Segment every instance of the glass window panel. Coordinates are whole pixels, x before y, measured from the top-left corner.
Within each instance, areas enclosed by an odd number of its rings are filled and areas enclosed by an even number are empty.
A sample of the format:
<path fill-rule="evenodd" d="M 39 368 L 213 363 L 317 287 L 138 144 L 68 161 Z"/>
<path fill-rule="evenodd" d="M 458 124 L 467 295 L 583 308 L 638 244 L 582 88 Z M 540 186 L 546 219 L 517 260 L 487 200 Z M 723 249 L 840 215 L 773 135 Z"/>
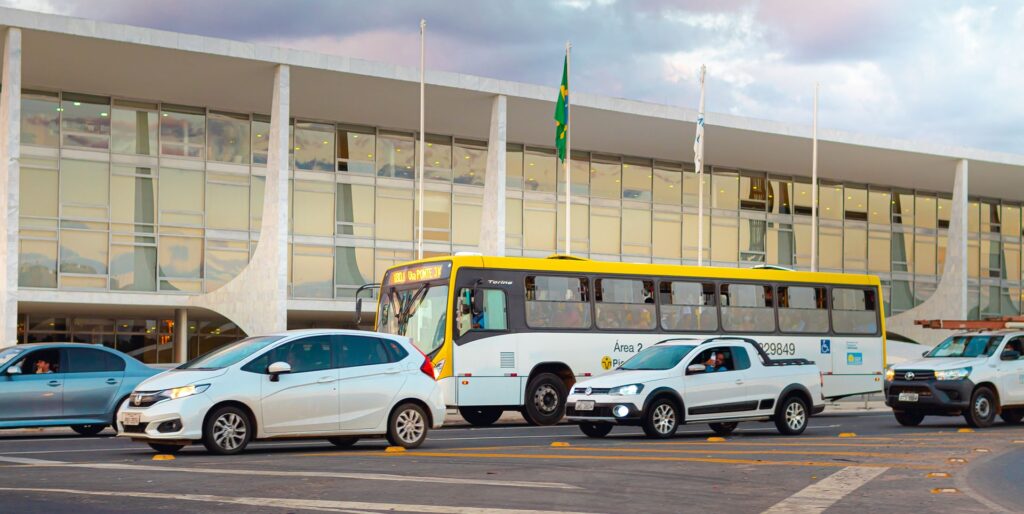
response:
<path fill-rule="evenodd" d="M 711 198 L 712 202 L 712 208 L 719 209 L 738 210 L 739 206 L 739 178 L 735 173 L 715 171 L 712 177 L 712 185 L 713 193 Z"/>
<path fill-rule="evenodd" d="M 591 233 L 591 253 L 619 256 L 621 253 L 620 237 L 621 231 L 621 214 L 619 209 L 613 208 L 592 206 L 590 223 Z"/>
<path fill-rule="evenodd" d="M 426 153 L 424 156 L 425 176 L 431 180 L 450 181 L 452 177 L 452 141 L 451 137 L 427 134 L 425 138 L 426 144 Z M 417 140 L 417 149 L 419 146 L 419 141 Z"/>
<path fill-rule="evenodd" d="M 378 176 L 410 179 L 414 178 L 415 155 L 414 142 L 411 135 L 400 135 L 388 133 L 381 133 L 377 140 L 377 162 Z"/>
<path fill-rule="evenodd" d="M 659 258 L 680 259 L 682 242 L 681 235 L 681 215 L 678 213 L 670 213 L 655 211 L 653 215 L 653 255 Z"/>
<path fill-rule="evenodd" d="M 771 287 L 748 284 L 722 284 L 720 290 L 720 299 L 722 323 L 722 328 L 727 331 L 744 332 L 775 332 L 775 316 L 771 296 Z"/>
<path fill-rule="evenodd" d="M 739 224 L 737 219 L 733 218 L 728 218 L 716 217 L 712 220 L 710 233 L 705 236 L 709 238 L 711 242 L 711 260 L 726 263 L 735 263 L 738 259 L 738 252 Z"/>
<path fill-rule="evenodd" d="M 164 224 L 194 226 L 202 226 L 205 203 L 204 185 L 204 172 L 196 171 L 166 168 L 161 168 L 160 173 L 158 206 L 160 214 L 159 223 Z"/>
<path fill-rule="evenodd" d="M 914 226 L 914 195 L 909 193 L 893 193 L 892 198 L 892 212 L 893 218 L 892 222 L 895 224 L 902 224 L 908 226 Z"/>
<path fill-rule="evenodd" d="M 777 265 L 791 268 L 794 264 L 794 257 L 795 245 L 793 229 L 791 224 L 787 224 L 772 222 L 767 222 L 766 249 L 766 263 L 772 265 Z"/>
<path fill-rule="evenodd" d="M 700 245 L 698 241 L 698 216 L 695 214 L 683 214 L 683 258 L 686 259 L 696 260 L 698 256 L 698 248 L 702 248 L 703 255 L 706 260 L 710 257 L 708 243 L 711 239 L 711 223 L 710 216 L 703 216 L 704 228 L 703 232 L 704 238 L 704 244 Z"/>
<path fill-rule="evenodd" d="M 385 188 L 377 187 L 376 192 L 376 235 L 377 239 L 400 241 L 413 241 L 413 223 L 414 215 L 412 190 L 406 189 Z"/>
<path fill-rule="evenodd" d="M 202 278 L 202 260 L 203 240 L 199 238 L 162 235 L 159 240 L 158 258 L 159 262 L 159 276 L 173 278 L 191 278 L 195 279 Z"/>
<path fill-rule="evenodd" d="M 251 125 L 252 139 L 252 160 L 253 164 L 262 165 L 266 165 L 268 156 L 270 133 L 270 123 L 267 121 L 255 119 L 255 115 Z"/>
<path fill-rule="evenodd" d="M 335 248 L 335 284 L 337 292 L 336 297 L 354 297 L 358 287 L 373 282 L 374 257 L 372 248 L 339 247 Z"/>
<path fill-rule="evenodd" d="M 812 207 L 812 189 L 810 183 L 797 182 L 793 184 L 793 207 L 795 215 L 811 216 Z"/>
<path fill-rule="evenodd" d="M 334 196 L 335 184 L 330 182 L 319 182 L 294 180 L 293 197 L 293 211 L 294 233 L 300 235 L 323 236 L 333 236 L 335 231 L 334 212 L 336 208 Z"/>
<path fill-rule="evenodd" d="M 872 290 L 849 289 L 845 288 L 832 288 L 832 322 L 834 332 L 842 334 L 873 334 L 877 332 L 878 322 L 878 307 L 876 295 L 876 291 Z"/>
<path fill-rule="evenodd" d="M 57 241 L 47 241 L 20 239 L 19 244 L 19 274 L 18 283 L 20 287 L 57 288 L 57 254 L 58 250 Z"/>
<path fill-rule="evenodd" d="M 778 179 L 771 179 L 768 184 L 770 188 L 767 197 L 768 204 L 767 208 L 768 212 L 775 214 L 792 214 L 792 198 L 793 194 L 791 182 Z"/>
<path fill-rule="evenodd" d="M 335 150 L 334 146 L 335 130 L 334 125 L 308 122 L 294 122 L 294 166 L 295 170 L 320 171 L 331 171 L 335 170 L 334 161 Z"/>
<path fill-rule="evenodd" d="M 940 274 L 944 273 L 945 266 L 945 258 L 948 241 L 948 237 L 940 234 L 937 238 L 937 242 L 936 261 L 938 273 Z"/>
<path fill-rule="evenodd" d="M 424 191 L 424 232 L 423 236 L 425 240 L 433 241 L 450 242 L 451 193 L 432 191 Z"/>
<path fill-rule="evenodd" d="M 842 229 L 838 227 L 828 227 L 824 226 L 819 228 L 818 254 L 819 252 L 819 268 L 838 270 L 842 269 L 843 257 L 843 244 Z"/>
<path fill-rule="evenodd" d="M 507 144 L 506 155 L 506 184 L 508 188 L 517 189 L 523 189 L 523 175 L 524 155 L 522 145 L 511 144 Z"/>
<path fill-rule="evenodd" d="M 479 244 L 479 237 L 483 213 L 482 198 L 476 197 L 467 197 L 463 195 L 456 195 L 452 215 L 452 243 L 460 245 L 475 246 Z"/>
<path fill-rule="evenodd" d="M 952 200 L 949 198 L 945 198 L 939 197 L 937 200 L 937 211 L 938 227 L 942 229 L 948 229 L 949 225 L 952 208 Z"/>
<path fill-rule="evenodd" d="M 243 164 L 248 164 L 250 160 L 250 124 L 248 116 L 244 115 L 211 112 L 208 117 L 208 160 L 213 161 Z"/>
<path fill-rule="evenodd" d="M 214 182 L 208 182 L 207 187 L 206 223 L 208 228 L 247 231 L 249 226 L 249 206 L 250 192 L 247 184 L 234 184 Z"/>
<path fill-rule="evenodd" d="M 889 273 L 891 270 L 891 236 L 890 232 L 871 231 L 869 235 L 868 246 L 868 270 L 874 273 Z"/>
<path fill-rule="evenodd" d="M 699 203 L 698 184 L 700 181 L 701 176 L 693 172 L 692 165 L 685 165 L 683 173 L 683 205 L 696 207 Z M 710 201 L 711 179 L 710 175 L 706 174 L 703 176 L 704 202 L 705 208 L 709 208 Z"/>
<path fill-rule="evenodd" d="M 117 222 L 153 225 L 156 221 L 156 204 L 157 190 L 156 181 L 151 177 L 132 176 L 124 174 L 136 172 L 136 168 L 116 165 L 112 168 L 114 172 L 111 177 L 111 220 Z M 148 168 L 140 168 L 148 172 Z"/>
<path fill-rule="evenodd" d="M 528 148 L 524 155 L 524 189 L 534 191 L 552 192 L 556 191 L 557 172 L 558 166 L 554 150 Z"/>
<path fill-rule="evenodd" d="M 589 281 L 585 278 L 545 276 L 527 276 L 526 281 L 526 321 L 528 326 L 535 328 L 573 328 L 584 329 L 591 327 L 589 295 Z"/>
<path fill-rule="evenodd" d="M 304 298 L 331 298 L 334 294 L 333 274 L 334 262 L 332 247 L 321 247 L 301 245 L 294 245 L 292 273 L 292 296 Z"/>
<path fill-rule="evenodd" d="M 1016 282 L 1021 280 L 1021 269 L 1020 265 L 1021 259 L 1021 255 L 1020 244 L 1016 242 L 1004 242 L 1003 246 L 1005 266 L 1005 279 Z"/>
<path fill-rule="evenodd" d="M 868 195 L 869 219 L 869 223 L 890 225 L 890 213 L 892 209 L 891 204 L 891 194 L 886 191 L 881 191 L 871 190 Z"/>
<path fill-rule="evenodd" d="M 109 192 L 109 164 L 104 162 L 83 161 L 64 159 L 61 163 L 60 181 L 61 199 L 61 218 L 108 220 Z"/>
<path fill-rule="evenodd" d="M 975 234 L 980 232 L 980 221 L 979 217 L 980 211 L 980 204 L 976 201 L 969 201 L 968 208 L 968 233 Z"/>
<path fill-rule="evenodd" d="M 162 155 L 196 158 L 203 159 L 206 145 L 206 139 L 205 116 L 202 109 L 195 108 L 173 109 L 166 108 L 161 112 L 160 131 L 160 146 Z"/>
<path fill-rule="evenodd" d="M 986 233 L 999 233 L 1000 231 L 999 213 L 996 206 L 987 202 L 980 202 L 980 231 Z"/>
<path fill-rule="evenodd" d="M 19 193 L 20 203 L 20 216 L 58 218 L 58 203 L 59 175 L 57 171 L 32 168 L 21 168 L 20 173 Z"/>
<path fill-rule="evenodd" d="M 156 291 L 157 248 L 153 247 L 120 245 L 113 245 L 111 249 L 110 270 L 110 288 L 114 290 L 145 291 Z"/>
<path fill-rule="evenodd" d="M 1009 205 L 1001 205 L 1001 231 L 1004 236 L 1016 238 L 1021 237 L 1021 210 L 1019 206 Z"/>
<path fill-rule="evenodd" d="M 651 211 L 635 209 L 624 208 L 622 212 L 623 234 L 623 254 L 634 255 L 651 256 Z"/>
<path fill-rule="evenodd" d="M 935 237 L 918 234 L 915 238 L 914 267 L 914 272 L 920 275 L 936 275 L 936 244 Z M 918 217 L 920 221 L 920 214 Z"/>
<path fill-rule="evenodd" d="M 591 163 L 591 195 L 595 197 L 612 199 L 616 199 L 620 198 L 622 171 L 622 167 L 620 163 L 616 162 L 609 162 L 611 159 L 600 160 L 600 158 L 595 158 Z"/>
<path fill-rule="evenodd" d="M 845 190 L 844 215 L 845 219 L 849 220 L 864 221 L 868 221 L 868 198 L 867 191 L 863 188 L 859 188 L 847 186 Z"/>
<path fill-rule="evenodd" d="M 843 187 L 840 185 L 821 185 L 819 188 L 819 216 L 823 219 L 841 220 L 843 216 Z"/>
<path fill-rule="evenodd" d="M 653 199 L 655 203 L 674 205 L 681 205 L 682 185 L 682 168 L 666 163 L 656 163 L 653 172 Z"/>
<path fill-rule="evenodd" d="M 866 270 L 867 264 L 867 230 L 862 226 L 846 226 L 843 232 L 843 269 L 846 271 L 862 272 Z"/>
<path fill-rule="evenodd" d="M 21 144 L 55 148 L 59 145 L 60 123 L 60 107 L 56 95 L 34 94 L 23 92 L 21 110 Z"/>
<path fill-rule="evenodd" d="M 248 243 L 244 241 L 219 241 L 209 240 L 205 254 L 206 264 L 205 272 L 206 278 L 205 283 L 207 292 L 214 291 L 228 282 L 240 273 L 249 261 Z"/>
<path fill-rule="evenodd" d="M 795 254 L 797 266 L 809 269 L 811 264 L 811 247 L 810 243 L 811 233 L 811 225 L 806 223 L 795 223 L 793 226 L 793 234 L 795 242 Z"/>
<path fill-rule="evenodd" d="M 781 332 L 798 333 L 826 333 L 829 329 L 828 309 L 826 288 L 820 287 L 781 286 L 777 288 L 779 328 Z"/>
<path fill-rule="evenodd" d="M 472 144 L 468 142 L 458 142 L 454 148 L 453 162 L 454 172 L 453 181 L 458 184 L 483 185 L 486 172 L 487 160 L 487 149 L 486 144 Z M 506 164 L 507 168 L 509 164 L 507 160 Z"/>
<path fill-rule="evenodd" d="M 115 106 L 112 111 L 111 130 L 111 149 L 113 153 L 142 155 L 157 156 L 157 146 L 158 114 L 154 110 L 136 109 L 125 106 Z"/>
<path fill-rule="evenodd" d="M 1002 255 L 1000 242 L 983 239 L 980 241 L 981 255 L 980 253 L 981 263 L 980 273 L 983 278 L 1001 278 L 1001 259 Z"/>
<path fill-rule="evenodd" d="M 250 192 L 250 202 L 251 206 L 250 210 L 251 222 L 251 226 L 250 230 L 256 231 L 260 230 L 263 211 L 264 196 L 265 190 L 265 177 L 263 177 L 251 175 Z"/>
<path fill-rule="evenodd" d="M 521 199 L 506 198 L 506 243 L 509 248 L 523 248 L 523 203 Z"/>
<path fill-rule="evenodd" d="M 73 230 L 62 230 L 60 237 L 60 273 L 87 274 L 99 275 L 107 273 L 108 253 L 108 234 L 104 232 L 93 232 Z"/>
<path fill-rule="evenodd" d="M 96 97 L 85 95 L 64 94 L 61 103 L 61 117 L 62 147 L 71 147 L 104 150 L 109 149 L 110 127 L 110 102 L 108 98 Z"/>
<path fill-rule="evenodd" d="M 572 235 L 572 251 L 575 253 L 585 253 L 589 252 L 589 206 L 585 204 L 573 203 L 571 215 Z M 557 236 L 556 234 L 557 251 L 563 252 L 565 248 L 565 202 L 559 202 L 556 212 L 557 218 Z"/>
<path fill-rule="evenodd" d="M 741 176 L 739 185 L 740 203 L 740 209 L 761 212 L 765 212 L 768 202 L 768 192 L 767 179 L 763 177 L 749 176 Z"/>
<path fill-rule="evenodd" d="M 337 234 L 372 238 L 374 233 L 374 186 L 350 184 L 337 184 L 336 208 Z"/>
<path fill-rule="evenodd" d="M 653 171 L 650 161 L 631 159 L 625 159 L 622 166 L 623 180 L 622 198 L 632 200 L 651 201 L 652 197 L 652 191 Z"/>
<path fill-rule="evenodd" d="M 523 247 L 528 250 L 549 251 L 556 251 L 556 213 L 552 208 L 552 204 L 543 202 L 529 200 L 524 202 L 523 215 L 524 238 Z"/>
<path fill-rule="evenodd" d="M 766 250 L 766 232 L 767 222 L 763 220 L 740 219 L 740 228 L 739 240 L 740 248 L 740 254 L 739 259 L 743 262 L 764 262 Z"/>
<path fill-rule="evenodd" d="M 717 311 L 715 305 L 715 287 L 713 283 L 677 282 L 660 282 L 661 325 L 664 330 L 673 331 L 712 331 L 718 329 Z"/>
<path fill-rule="evenodd" d="M 892 233 L 892 250 L 893 272 L 906 272 L 913 273 L 914 256 L 913 235 L 906 233 Z"/>
<path fill-rule="evenodd" d="M 971 278 L 978 278 L 980 269 L 979 258 L 979 252 L 980 242 L 976 239 L 969 239 L 968 244 L 968 276 Z M 987 266 L 987 259 L 986 264 Z"/>
<path fill-rule="evenodd" d="M 572 194 L 576 196 L 588 196 L 590 189 L 590 156 L 588 152 L 573 151 L 571 163 L 570 175 Z M 557 190 L 564 198 L 565 184 L 565 171 L 563 162 L 558 161 L 558 166 L 556 173 Z"/>
<path fill-rule="evenodd" d="M 372 128 L 339 128 L 337 132 L 337 143 L 338 171 L 360 174 L 373 175 L 374 163 L 376 148 L 376 137 Z"/>
<path fill-rule="evenodd" d="M 608 330 L 652 330 L 656 328 L 656 311 L 654 295 L 654 282 L 650 280 L 598 279 L 595 282 L 595 300 L 596 322 L 598 328 Z"/>
<path fill-rule="evenodd" d="M 937 199 L 933 196 L 927 196 L 917 195 L 915 198 L 915 225 L 918 228 L 933 229 L 937 228 Z"/>

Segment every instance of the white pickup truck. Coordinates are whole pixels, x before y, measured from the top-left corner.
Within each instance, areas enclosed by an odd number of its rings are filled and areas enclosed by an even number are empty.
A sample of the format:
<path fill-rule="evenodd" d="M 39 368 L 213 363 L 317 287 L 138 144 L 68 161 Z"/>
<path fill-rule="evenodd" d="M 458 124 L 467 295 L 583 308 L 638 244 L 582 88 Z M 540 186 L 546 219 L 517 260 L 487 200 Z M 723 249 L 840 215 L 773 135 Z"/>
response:
<path fill-rule="evenodd" d="M 1024 330 L 971 332 L 951 336 L 931 350 L 924 353 L 921 359 L 889 367 L 886 371 L 884 390 L 887 405 L 892 407 L 897 421 L 904 426 L 917 426 L 926 415 L 963 416 L 971 427 L 986 427 L 992 425 L 997 414 L 1008 424 L 1021 424 L 1024 414 Z"/>
<path fill-rule="evenodd" d="M 820 372 L 813 362 L 802 359 L 772 360 L 755 340 L 737 337 L 717 337 L 704 340 L 679 338 L 662 341 L 642 351 L 611 372 L 576 384 L 567 400 L 567 419 L 578 424 L 583 433 L 591 437 L 604 437 L 617 425 L 640 425 L 649 437 L 671 438 L 681 423 L 709 423 L 713 431 L 724 436 L 731 433 L 741 421 L 774 421 L 779 432 L 786 435 L 799 435 L 806 429 L 809 417 L 824 410 Z"/>

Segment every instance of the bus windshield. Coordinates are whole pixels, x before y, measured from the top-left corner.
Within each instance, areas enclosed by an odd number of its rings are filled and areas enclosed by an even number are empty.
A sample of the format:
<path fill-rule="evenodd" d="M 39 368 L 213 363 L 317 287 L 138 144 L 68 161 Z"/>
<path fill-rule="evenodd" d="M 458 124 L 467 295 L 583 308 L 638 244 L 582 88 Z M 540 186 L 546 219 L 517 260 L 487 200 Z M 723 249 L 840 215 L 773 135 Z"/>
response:
<path fill-rule="evenodd" d="M 979 336 L 951 336 L 934 348 L 926 357 L 970 357 L 989 356 L 993 355 L 1003 336 Z"/>
<path fill-rule="evenodd" d="M 442 346 L 444 341 L 448 300 L 448 284 L 437 285 L 423 284 L 413 289 L 391 289 L 386 291 L 381 299 L 378 328 L 382 332 L 409 337 L 412 343 L 425 354 L 430 355 Z"/>
<path fill-rule="evenodd" d="M 620 366 L 620 370 L 667 370 L 676 366 L 695 346 L 691 345 L 673 345 L 671 346 L 656 346 L 643 350 Z"/>

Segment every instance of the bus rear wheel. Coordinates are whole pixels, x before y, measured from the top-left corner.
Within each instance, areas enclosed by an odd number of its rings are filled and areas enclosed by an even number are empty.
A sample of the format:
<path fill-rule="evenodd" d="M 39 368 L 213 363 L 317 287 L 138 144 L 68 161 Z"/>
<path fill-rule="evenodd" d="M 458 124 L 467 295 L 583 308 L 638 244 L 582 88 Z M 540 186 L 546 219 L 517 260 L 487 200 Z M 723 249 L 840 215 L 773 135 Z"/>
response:
<path fill-rule="evenodd" d="M 503 409 L 496 407 L 459 407 L 460 414 L 464 420 L 472 425 L 481 427 L 485 426 L 489 426 L 493 424 L 500 418 L 503 413 Z"/>
<path fill-rule="evenodd" d="M 523 413 L 524 417 L 529 424 L 542 426 L 553 425 L 559 422 L 564 415 L 567 392 L 567 388 L 560 377 L 551 373 L 541 373 L 532 379 L 527 386 L 525 402 Z"/>

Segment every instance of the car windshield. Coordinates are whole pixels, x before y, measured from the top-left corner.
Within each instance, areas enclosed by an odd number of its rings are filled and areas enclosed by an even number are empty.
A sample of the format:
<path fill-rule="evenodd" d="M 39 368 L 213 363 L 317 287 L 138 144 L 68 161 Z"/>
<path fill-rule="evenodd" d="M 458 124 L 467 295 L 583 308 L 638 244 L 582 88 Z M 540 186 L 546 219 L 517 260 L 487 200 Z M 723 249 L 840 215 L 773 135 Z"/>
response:
<path fill-rule="evenodd" d="M 675 367 L 682 359 L 687 354 L 696 347 L 692 345 L 674 345 L 670 346 L 656 346 L 643 350 L 622 364 L 619 369 L 626 370 L 666 370 Z"/>
<path fill-rule="evenodd" d="M 264 336 L 244 339 L 227 345 L 205 355 L 196 358 L 178 367 L 177 369 L 204 370 L 211 370 L 224 368 L 235 364 L 259 351 L 282 338 L 282 336 Z"/>
<path fill-rule="evenodd" d="M 994 354 L 1002 339 L 1002 336 L 961 335 L 950 337 L 938 345 L 925 356 L 930 358 L 953 357 L 969 357 L 990 356 Z"/>
<path fill-rule="evenodd" d="M 21 353 L 22 349 L 20 348 L 9 348 L 0 352 L 0 366 L 8 362 Z"/>

